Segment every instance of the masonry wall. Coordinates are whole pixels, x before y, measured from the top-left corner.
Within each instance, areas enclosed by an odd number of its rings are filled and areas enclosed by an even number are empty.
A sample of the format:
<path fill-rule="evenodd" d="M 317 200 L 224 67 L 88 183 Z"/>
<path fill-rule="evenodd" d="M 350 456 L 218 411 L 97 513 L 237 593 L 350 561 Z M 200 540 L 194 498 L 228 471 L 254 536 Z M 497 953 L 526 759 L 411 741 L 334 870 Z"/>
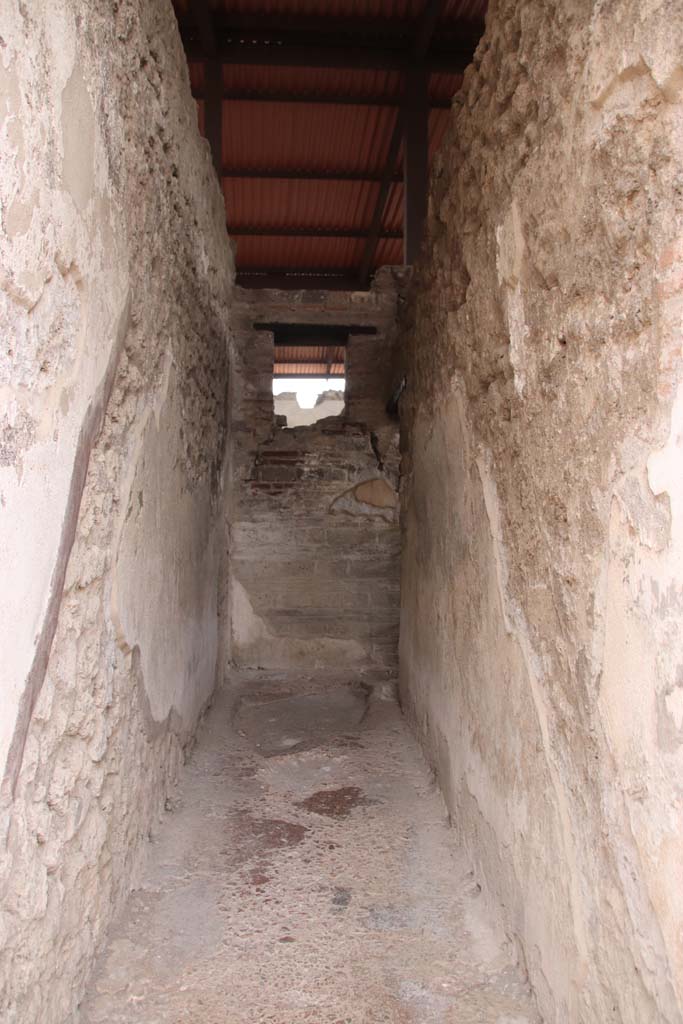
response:
<path fill-rule="evenodd" d="M 683 798 L 683 477 L 682 296 L 683 10 L 680 2 L 493 0 L 482 44 L 454 105 L 450 128 L 432 176 L 428 234 L 404 323 L 406 391 L 401 403 L 404 446 L 401 695 L 436 766 L 458 834 L 466 843 L 488 896 L 503 907 L 510 936 L 518 942 L 546 1020 L 558 1024 L 677 1022 L 683 1020 Z"/>
<path fill-rule="evenodd" d="M 72 1017 L 96 948 L 134 881 L 172 780 L 214 686 L 218 645 L 217 588 L 219 485 L 226 422 L 227 312 L 232 275 L 222 202 L 206 145 L 200 141 L 186 64 L 168 0 L 123 0 L 115 4 L 8 2 L 0 10 L 0 528 L 2 666 L 0 700 L 0 770 L 3 774 L 0 836 L 0 1017 L 9 1024 L 57 1024 Z"/>
<path fill-rule="evenodd" d="M 385 412 L 391 389 L 385 366 L 390 363 L 395 334 L 397 283 L 393 274 L 385 270 L 370 293 L 237 291 L 233 336 L 232 453 L 231 485 L 227 509 L 228 582 L 226 595 L 229 659 L 237 666 L 283 669 L 344 668 L 390 675 L 396 672 L 399 616 L 398 423 Z M 273 334 L 252 329 L 255 322 L 354 324 L 378 327 L 377 335 L 350 335 L 347 358 L 346 406 L 342 414 L 311 425 L 285 429 L 274 424 L 272 390 Z"/>

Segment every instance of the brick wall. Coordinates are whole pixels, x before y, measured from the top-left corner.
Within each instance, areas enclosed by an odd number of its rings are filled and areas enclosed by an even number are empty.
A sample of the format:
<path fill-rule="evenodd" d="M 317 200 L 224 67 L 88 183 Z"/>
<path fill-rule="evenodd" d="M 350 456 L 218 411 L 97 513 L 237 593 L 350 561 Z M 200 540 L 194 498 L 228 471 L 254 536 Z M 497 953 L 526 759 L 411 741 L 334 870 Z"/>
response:
<path fill-rule="evenodd" d="M 396 667 L 399 611 L 398 424 L 385 413 L 389 385 L 388 372 L 394 340 L 397 283 L 392 273 L 384 270 L 370 293 L 326 293 L 242 292 L 238 300 L 233 339 L 233 376 L 232 503 L 228 513 L 229 580 L 226 597 L 226 621 L 230 660 L 240 666 L 278 668 L 310 668 L 346 665 L 392 673 Z M 377 335 L 350 335 L 347 356 L 347 403 L 343 414 L 309 426 L 287 429 L 274 426 L 272 390 L 273 337 L 269 332 L 255 331 L 252 324 L 259 321 L 376 325 Z"/>

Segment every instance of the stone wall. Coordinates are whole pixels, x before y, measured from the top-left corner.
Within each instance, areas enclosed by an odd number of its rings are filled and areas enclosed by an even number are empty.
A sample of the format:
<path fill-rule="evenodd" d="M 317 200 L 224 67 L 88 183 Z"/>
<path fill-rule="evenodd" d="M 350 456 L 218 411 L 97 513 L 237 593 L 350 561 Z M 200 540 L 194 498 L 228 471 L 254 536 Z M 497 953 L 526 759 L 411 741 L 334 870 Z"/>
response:
<path fill-rule="evenodd" d="M 385 371 L 394 343 L 397 292 L 394 274 L 385 270 L 370 293 L 236 291 L 233 346 L 232 463 L 227 525 L 230 570 L 226 600 L 230 658 L 236 666 L 280 669 L 352 666 L 358 670 L 394 674 L 396 669 L 399 609 L 398 426 L 386 412 L 389 382 Z M 287 429 L 275 426 L 272 394 L 273 334 L 252 329 L 255 322 L 354 324 L 377 326 L 377 335 L 350 335 L 347 358 L 346 403 L 343 414 L 312 425 Z"/>
<path fill-rule="evenodd" d="M 518 940 L 546 1020 L 560 1024 L 676 1022 L 683 1020 L 683 668 L 683 399 L 681 347 L 683 300 L 683 65 L 683 9 L 679 1 L 493 0 L 483 40 L 454 105 L 449 132 L 433 171 L 427 240 L 404 322 L 407 389 L 401 402 L 404 446 L 401 694 L 440 776 L 455 826 L 468 847 L 488 896 L 503 906 L 510 935 Z"/>
<path fill-rule="evenodd" d="M 0 1017 L 9 1024 L 56 1024 L 72 1017 L 97 945 L 135 880 L 145 844 L 214 683 L 218 642 L 216 561 L 222 548 L 216 527 L 226 418 L 227 308 L 233 276 L 222 203 L 206 145 L 199 138 L 183 52 L 169 0 L 134 0 L 86 5 L 74 0 L 27 4 L 8 0 L 0 12 L 0 531 L 2 658 L 0 705 L 0 767 L 4 775 L 0 827 Z"/>

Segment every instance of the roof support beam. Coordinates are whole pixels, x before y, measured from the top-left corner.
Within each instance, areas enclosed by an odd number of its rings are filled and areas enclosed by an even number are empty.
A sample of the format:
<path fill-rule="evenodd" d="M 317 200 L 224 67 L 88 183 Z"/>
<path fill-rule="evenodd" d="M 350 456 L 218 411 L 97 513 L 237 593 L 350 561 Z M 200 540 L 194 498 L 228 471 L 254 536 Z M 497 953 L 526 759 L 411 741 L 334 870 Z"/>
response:
<path fill-rule="evenodd" d="M 423 71 L 409 71 L 407 76 L 405 130 L 403 156 L 404 172 L 404 262 L 408 266 L 414 264 L 419 252 L 427 208 L 428 186 L 428 131 L 427 76 Z"/>
<path fill-rule="evenodd" d="M 378 192 L 375 207 L 362 258 L 359 273 L 359 280 L 361 289 L 367 287 L 372 269 L 377 245 L 382 234 L 382 220 L 390 188 L 395 178 L 395 168 L 402 139 L 405 114 L 403 109 L 398 110 L 390 143 L 385 168 Z"/>
<path fill-rule="evenodd" d="M 318 268 L 310 269 L 276 268 L 252 269 L 237 270 L 236 283 L 241 287 L 253 289 L 262 289 L 266 288 L 290 290 L 339 290 L 348 291 L 359 290 L 358 279 L 349 268 L 322 270 Z"/>
<path fill-rule="evenodd" d="M 313 14 L 278 12 L 240 13 L 237 4 L 230 4 L 228 10 L 217 13 L 216 25 L 222 37 L 287 41 L 292 35 L 312 39 L 333 36 L 352 45 L 359 43 L 370 44 L 375 40 L 383 41 L 390 40 L 391 44 L 408 48 L 415 39 L 426 16 L 422 11 L 418 20 L 397 16 L 336 15 L 325 10 L 331 5 L 323 3 L 317 4 L 323 13 Z M 480 36 L 484 26 L 483 18 L 447 18 L 442 24 L 440 36 L 455 43 L 477 32 Z"/>
<path fill-rule="evenodd" d="M 349 335 L 378 335 L 378 329 L 375 325 L 352 324 L 318 324 L 287 322 L 263 322 L 257 321 L 253 324 L 254 330 L 272 331 L 275 335 L 275 345 L 295 345 L 299 347 L 311 345 L 318 347 L 322 345 L 342 346 L 346 344 Z"/>
<path fill-rule="evenodd" d="M 222 66 L 218 60 L 212 59 L 205 64 L 205 77 L 207 86 L 205 106 L 205 133 L 210 145 L 214 167 L 220 180 L 222 159 Z"/>
<path fill-rule="evenodd" d="M 257 168 L 223 167 L 222 177 L 232 179 L 275 180 L 295 181 L 300 180 L 311 181 L 377 182 L 382 180 L 382 174 L 364 171 L 336 170 Z M 402 175 L 398 170 L 393 177 L 396 182 L 402 180 Z"/>
<path fill-rule="evenodd" d="M 228 231 L 231 237 L 267 237 L 361 239 L 368 237 L 368 232 L 361 228 L 319 228 L 314 226 L 308 227 L 287 227 L 252 225 L 228 225 Z M 391 239 L 402 239 L 402 233 L 398 231 L 383 231 L 380 237 Z"/>
<path fill-rule="evenodd" d="M 351 68 L 375 70 L 404 70 L 408 58 L 404 51 L 360 46 L 340 46 L 333 37 L 321 39 L 314 38 L 296 45 L 290 43 L 230 42 L 217 45 L 216 54 L 218 60 L 225 64 L 317 68 Z M 469 47 L 429 54 L 423 62 L 431 72 L 461 73 L 471 61 L 473 48 Z M 185 38 L 184 45 L 189 60 L 205 61 L 207 56 L 203 46 L 191 38 Z"/>
<path fill-rule="evenodd" d="M 374 262 L 377 244 L 381 234 L 381 225 L 401 142 L 408 119 L 412 116 L 408 108 L 411 103 L 410 96 L 406 95 L 403 105 L 397 115 L 382 182 L 379 190 L 371 227 L 359 271 L 360 287 L 367 287 Z M 424 60 L 439 17 L 445 5 L 445 0 L 427 0 L 415 36 L 415 40 L 412 51 L 413 63 L 408 66 L 407 74 L 406 93 L 411 93 L 411 74 L 420 75 L 424 83 L 424 96 L 428 95 L 428 66 Z M 422 85 L 420 85 L 420 102 L 422 102 Z M 413 124 L 416 141 L 418 131 Z M 404 207 L 404 233 L 406 227 Z M 428 131 L 428 120 L 424 128 Z M 405 186 L 407 192 L 407 180 Z"/>
<path fill-rule="evenodd" d="M 266 91 L 260 92 L 247 89 L 223 89 L 223 101 L 295 104 L 373 107 L 397 107 L 402 105 L 404 99 L 399 96 L 389 96 L 382 94 L 370 94 L 360 95 L 318 92 L 307 93 L 279 91 Z M 439 110 L 450 110 L 451 100 L 430 99 L 430 109 Z M 205 91 L 201 89 L 193 89 L 194 99 L 201 100 L 205 98 Z"/>
<path fill-rule="evenodd" d="M 206 58 L 205 73 L 206 90 L 205 99 L 205 134 L 210 146 L 214 167 L 219 178 L 222 161 L 222 95 L 223 91 L 222 74 L 222 66 L 216 55 L 216 42 L 209 0 L 196 0 L 193 8 L 202 47 Z"/>
<path fill-rule="evenodd" d="M 196 0 L 192 8 L 196 26 L 206 58 L 214 57 L 216 48 L 211 8 L 208 0 Z"/>
<path fill-rule="evenodd" d="M 431 40 L 436 20 L 441 16 L 443 5 L 437 12 L 432 24 L 429 23 L 430 12 L 426 10 L 426 2 L 417 20 L 399 16 L 362 16 L 336 15 L 328 12 L 329 4 L 319 3 L 325 13 L 311 14 L 277 12 L 241 13 L 235 4 L 225 5 L 229 8 L 223 11 L 219 4 L 214 13 L 214 22 L 218 39 L 228 41 L 282 43 L 299 42 L 312 45 L 319 39 L 334 40 L 335 45 L 388 46 L 392 48 L 413 49 L 420 40 L 420 31 Z M 439 27 L 439 43 L 445 48 L 453 48 L 479 41 L 484 28 L 484 17 L 454 17 L 446 16 Z M 181 17 L 179 23 L 181 35 L 195 37 L 196 18 Z M 192 0 L 188 7 L 193 13 L 196 0 Z"/>
<path fill-rule="evenodd" d="M 420 19 L 413 45 L 413 54 L 416 61 L 422 61 L 427 53 L 433 37 L 437 22 L 445 6 L 445 0 L 426 0 Z"/>

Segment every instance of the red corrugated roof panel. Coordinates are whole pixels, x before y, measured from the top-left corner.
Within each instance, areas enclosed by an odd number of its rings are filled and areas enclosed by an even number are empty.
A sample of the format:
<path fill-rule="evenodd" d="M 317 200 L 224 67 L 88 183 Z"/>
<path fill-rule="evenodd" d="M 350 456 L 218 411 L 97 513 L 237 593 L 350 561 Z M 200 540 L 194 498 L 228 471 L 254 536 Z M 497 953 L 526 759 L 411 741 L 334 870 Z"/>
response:
<path fill-rule="evenodd" d="M 358 230 L 362 235 L 374 211 L 378 185 L 365 182 L 327 182 L 307 181 L 223 179 L 223 189 L 226 206 L 228 229 L 236 231 L 239 225 L 254 225 L 295 229 L 312 225 L 318 228 Z"/>
<path fill-rule="evenodd" d="M 223 104 L 223 162 L 230 166 L 270 168 L 323 170 L 340 169 L 381 173 L 386 161 L 388 143 L 397 112 L 391 108 L 268 103 L 229 101 Z"/>
<path fill-rule="evenodd" d="M 402 91 L 401 72 L 355 68 L 317 68 L 243 64 L 223 64 L 222 146 L 223 182 L 228 227 L 237 245 L 237 271 L 276 269 L 357 271 L 363 258 L 367 232 L 373 218 Z M 338 23 L 341 43 L 355 44 L 344 35 L 354 30 L 358 44 L 408 51 L 426 0 L 276 0 L 222 0 L 212 3 L 214 25 L 238 25 L 247 38 L 250 20 L 255 32 L 285 32 L 299 24 L 303 40 L 310 31 L 320 31 L 320 19 L 365 19 Z M 455 38 L 453 24 L 467 36 L 478 30 L 487 6 L 485 0 L 447 0 L 436 33 L 445 39 Z M 400 233 L 403 220 L 403 185 L 398 181 L 390 187 L 383 214 L 383 232 Z M 462 83 L 462 74 L 440 72 L 429 75 L 430 103 L 447 104 Z M 372 266 L 403 262 L 403 244 L 400 238 L 380 237 Z M 429 119 L 430 159 L 443 139 L 450 115 L 447 109 L 431 109 Z M 204 132 L 204 63 L 194 60 L 189 65 L 191 85 L 197 97 L 199 129 Z M 195 0 L 173 0 L 181 25 L 194 24 Z M 323 231 L 357 232 L 358 238 L 320 237 Z M 331 174 L 363 177 L 370 180 L 326 180 Z M 309 233 L 311 237 L 285 237 L 279 232 Z M 311 97 L 330 98 L 325 102 L 311 102 Z M 292 180 L 303 172 L 306 179 Z"/>

